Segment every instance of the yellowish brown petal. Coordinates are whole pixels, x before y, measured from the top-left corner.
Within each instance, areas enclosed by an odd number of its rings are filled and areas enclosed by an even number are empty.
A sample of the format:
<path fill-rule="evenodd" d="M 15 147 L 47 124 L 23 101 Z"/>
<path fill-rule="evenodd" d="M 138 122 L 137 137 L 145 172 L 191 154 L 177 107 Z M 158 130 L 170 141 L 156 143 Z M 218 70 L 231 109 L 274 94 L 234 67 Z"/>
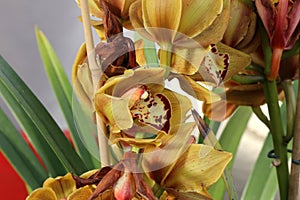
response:
<path fill-rule="evenodd" d="M 128 128 L 132 127 L 133 123 L 132 117 L 129 108 L 128 100 L 121 98 L 119 98 L 108 95 L 101 93 L 96 93 L 94 101 L 96 110 L 102 119 L 106 124 L 110 124 L 112 129 L 111 131 L 114 132 L 120 132 L 120 130 L 128 129 Z"/>
<path fill-rule="evenodd" d="M 69 194 L 70 194 L 76 189 L 76 185 L 71 173 L 69 173 L 62 177 L 52 178 L 48 178 L 43 184 L 43 188 L 51 188 L 55 193 L 57 197 L 57 199 L 60 199 L 67 198 Z"/>
<path fill-rule="evenodd" d="M 237 50 L 230 47 L 222 43 L 217 43 L 217 47 L 219 52 L 221 53 L 225 53 L 229 54 L 229 67 L 226 75 L 224 81 L 225 82 L 228 80 L 230 80 L 232 76 L 236 74 L 240 71 L 241 71 L 251 63 L 251 58 L 249 55 Z"/>
<path fill-rule="evenodd" d="M 205 49 L 200 47 L 198 48 L 192 48 L 186 49 L 188 48 L 179 49 L 175 49 L 173 53 L 172 52 L 171 70 L 176 73 L 190 75 L 194 74 L 197 72 L 204 57 L 208 52 L 208 49 Z"/>
<path fill-rule="evenodd" d="M 166 0 L 162 1 L 152 0 L 142 0 L 142 13 L 144 25 L 147 31 L 151 34 L 155 41 L 157 41 L 160 43 L 172 43 L 173 40 L 178 29 L 181 17 L 182 4 L 182 0 Z M 165 32 L 160 29 L 156 29 L 156 27 L 167 29 Z M 172 29 L 174 31 L 168 31 Z"/>
<path fill-rule="evenodd" d="M 85 186 L 76 190 L 71 194 L 69 196 L 67 199 L 68 200 L 84 200 L 89 198 L 92 194 L 92 190 L 90 186 Z"/>
<path fill-rule="evenodd" d="M 164 182 L 160 183 L 166 188 L 172 188 L 178 191 L 187 192 L 196 192 L 201 194 L 207 196 L 206 188 L 207 189 L 220 178 L 226 166 L 232 158 L 232 153 L 224 152 L 216 150 L 212 147 L 204 145 L 198 144 L 192 144 L 189 148 L 184 154 L 180 156 L 175 165 L 173 166 L 172 170 Z"/>
<path fill-rule="evenodd" d="M 132 28 L 136 29 L 136 31 L 144 37 L 150 40 L 154 40 L 150 34 L 148 33 L 144 27 L 143 17 L 142 10 L 142 2 L 143 1 L 139 0 L 135 2 L 130 6 L 129 13 L 129 15 Z"/>
<path fill-rule="evenodd" d="M 165 69 L 161 68 L 155 68 L 147 69 L 139 68 L 141 69 L 131 70 L 126 70 L 124 74 L 120 76 L 116 76 L 109 79 L 105 84 L 105 85 L 98 90 L 97 93 L 107 93 L 107 91 L 110 91 L 113 96 L 115 96 L 119 97 L 123 95 L 125 90 L 126 91 L 136 86 L 145 85 L 155 85 L 155 87 L 149 87 L 151 91 L 152 94 L 162 91 L 164 87 L 164 77 Z"/>
<path fill-rule="evenodd" d="M 213 103 L 210 104 L 205 102 L 203 103 L 202 110 L 205 116 L 212 120 L 218 121 L 222 121 L 226 119 L 235 111 L 238 106 L 238 105 L 231 103 L 227 103 L 226 100 L 223 100 Z"/>
<path fill-rule="evenodd" d="M 77 78 L 78 71 L 78 67 L 83 64 L 84 60 L 87 58 L 86 45 L 84 42 L 80 47 L 77 54 L 74 62 L 72 68 L 72 82 L 76 82 L 75 81 Z"/>
<path fill-rule="evenodd" d="M 178 29 L 179 32 L 184 34 L 188 36 L 189 37 L 194 37 L 201 33 L 203 31 L 212 24 L 217 17 L 222 11 L 223 7 L 223 0 L 184 0 L 186 1 L 182 1 L 182 15 L 179 28 Z M 172 20 L 176 19 L 171 16 L 167 16 Z M 167 15 L 169 15 L 169 12 L 166 12 Z M 162 1 L 160 2 L 164 2 L 166 1 Z M 166 10 L 170 11 L 168 9 L 168 8 Z"/>
<path fill-rule="evenodd" d="M 249 7 L 244 3 L 240 1 L 232 1 L 231 6 L 229 25 L 227 28 L 222 41 L 226 44 L 230 46 L 234 47 L 240 43 L 245 37 L 248 31 L 250 22 L 251 22 L 251 16 L 253 12 L 252 8 Z"/>
<path fill-rule="evenodd" d="M 175 127 L 170 134 L 161 134 L 158 138 L 162 141 L 162 145 L 158 148 L 154 148 L 153 146 L 147 146 L 143 155 L 143 161 L 142 159 L 143 168 L 151 173 L 154 180 L 159 183 L 166 178 L 172 169 L 172 167 L 166 167 L 172 165 L 173 166 L 178 158 L 188 147 L 190 143 L 191 132 L 195 129 L 195 123 L 185 123 L 183 124 L 179 124 L 177 130 Z"/>
<path fill-rule="evenodd" d="M 161 145 L 162 143 L 160 139 L 140 139 L 125 137 L 119 137 L 112 141 L 112 143 L 116 143 L 122 141 L 120 142 L 124 142 L 132 146 L 139 148 L 144 148 L 148 146 L 148 145 L 157 147 Z"/>
<path fill-rule="evenodd" d="M 248 29 L 246 34 L 243 39 L 236 47 L 237 49 L 241 49 L 248 48 L 246 47 L 252 45 L 252 42 L 255 36 L 256 38 L 258 34 L 257 32 L 259 32 L 257 28 L 257 17 L 255 13 L 253 12 L 252 12 L 250 17 L 250 21 Z M 259 41 L 259 36 L 258 39 Z"/>
<path fill-rule="evenodd" d="M 200 194 L 196 192 L 186 192 L 180 191 L 173 189 L 167 189 L 168 193 L 174 197 L 174 200 L 176 199 L 185 200 L 210 200 L 213 198 L 206 191 L 201 192 L 206 194 Z M 167 200 L 169 200 L 168 198 Z"/>
<path fill-rule="evenodd" d="M 57 200 L 57 198 L 55 192 L 50 188 L 39 188 L 35 190 L 25 199 L 28 200 Z"/>
<path fill-rule="evenodd" d="M 221 40 L 226 29 L 228 24 L 230 9 L 230 0 L 224 0 L 223 3 L 223 10 L 220 15 L 216 18 L 212 24 L 202 32 L 194 38 L 194 40 L 201 44 L 204 48 L 205 47 L 211 44 L 215 44 L 219 42 Z"/>
<path fill-rule="evenodd" d="M 170 103 L 171 107 L 171 118 L 169 119 L 170 123 L 170 134 L 177 131 L 178 129 L 177 125 L 183 123 L 186 118 L 186 115 L 188 111 L 192 108 L 192 104 L 190 100 L 190 99 L 185 96 L 179 94 L 167 89 L 166 89 L 161 92 L 162 96 L 163 95 L 167 98 Z"/>
<path fill-rule="evenodd" d="M 100 8 L 100 1 L 98 0 L 88 0 L 89 12 L 90 10 L 91 15 L 92 15 L 98 18 L 102 18 L 103 17 L 103 13 L 101 9 Z M 77 3 L 80 8 L 80 0 L 76 0 Z"/>
<path fill-rule="evenodd" d="M 188 76 L 177 76 L 176 78 L 178 79 L 180 83 L 180 87 L 186 92 L 192 96 L 198 99 L 206 102 L 209 103 L 215 102 L 221 99 L 220 96 L 213 92 L 209 90 L 200 84 L 198 83 Z"/>

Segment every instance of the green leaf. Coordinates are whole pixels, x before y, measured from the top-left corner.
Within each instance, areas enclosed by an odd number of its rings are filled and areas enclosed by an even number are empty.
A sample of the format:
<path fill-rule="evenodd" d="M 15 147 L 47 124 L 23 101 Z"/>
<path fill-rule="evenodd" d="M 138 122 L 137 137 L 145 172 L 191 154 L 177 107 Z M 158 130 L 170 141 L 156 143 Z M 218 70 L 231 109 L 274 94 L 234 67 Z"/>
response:
<path fill-rule="evenodd" d="M 250 107 L 240 106 L 237 110 L 232 116 L 229 120 L 226 126 L 223 131 L 219 141 L 223 149 L 224 150 L 232 153 L 233 155 L 232 161 L 229 163 L 228 167 L 230 170 L 234 161 L 237 150 L 242 136 L 247 126 L 247 125 L 252 113 L 252 111 Z M 224 181 L 220 179 L 217 183 L 213 185 L 211 189 L 209 191 L 212 196 L 213 196 L 215 200 L 222 200 L 224 195 L 225 190 L 225 186 L 223 182 Z"/>
<path fill-rule="evenodd" d="M 22 128 L 29 137 L 34 147 L 41 157 L 46 166 L 48 171 L 51 176 L 55 176 L 58 175 L 63 174 L 67 171 L 65 169 L 50 147 L 40 133 L 40 132 L 30 118 L 30 117 L 24 110 L 17 99 L 14 97 L 1 81 L 0 82 L 0 93 L 7 104 L 11 109 L 17 121 L 18 121 Z"/>
<path fill-rule="evenodd" d="M 274 199 L 275 194 L 278 187 L 277 182 L 276 173 L 276 169 L 273 167 L 271 167 L 271 159 L 267 158 L 267 155 L 270 150 L 273 149 L 273 144 L 271 135 L 269 134 L 265 141 L 265 142 L 254 167 L 253 170 L 250 175 L 243 192 L 241 199 L 245 199 L 246 200 L 250 199 L 261 200 L 269 200 Z M 263 196 L 264 193 L 264 198 Z"/>
<path fill-rule="evenodd" d="M 57 56 L 51 45 L 43 33 L 36 27 L 35 32 L 36 30 L 36 36 L 38 45 L 40 52 L 44 65 L 46 71 L 52 87 L 58 101 L 67 123 L 73 140 L 76 148 L 81 158 L 89 169 L 93 169 L 99 167 L 100 163 L 91 155 L 83 143 L 80 138 L 81 133 L 76 127 L 74 119 L 74 116 L 72 108 L 72 98 L 73 92 L 72 87 L 68 78 Z"/>
<path fill-rule="evenodd" d="M 27 134 L 29 134 L 38 152 L 42 151 L 42 157 L 49 162 L 45 162 L 47 169 L 49 166 L 49 171 L 52 170 L 52 175 L 64 174 L 67 171 L 80 174 L 88 170 L 61 130 L 45 108 L 32 92 L 4 59 L 0 55 L 0 92 L 14 114 L 24 128 Z M 63 166 L 65 170 L 63 172 L 60 166 Z"/>
<path fill-rule="evenodd" d="M 21 135 L 11 122 L 7 117 L 4 112 L 0 108 L 0 120 L 1 124 L 6 124 L 1 126 L 0 127 L 0 148 L 8 160 L 14 168 L 30 188 L 30 189 L 34 189 L 38 187 L 42 186 L 43 181 L 47 178 L 48 174 L 42 166 L 39 161 L 35 155 L 24 140 Z"/>

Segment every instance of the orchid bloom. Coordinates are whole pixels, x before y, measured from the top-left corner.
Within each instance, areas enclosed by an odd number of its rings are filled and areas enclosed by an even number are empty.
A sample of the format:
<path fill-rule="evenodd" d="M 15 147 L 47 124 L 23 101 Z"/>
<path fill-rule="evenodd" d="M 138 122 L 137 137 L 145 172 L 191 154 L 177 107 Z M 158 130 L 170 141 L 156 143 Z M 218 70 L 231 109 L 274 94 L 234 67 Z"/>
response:
<path fill-rule="evenodd" d="M 95 94 L 94 101 L 96 110 L 106 125 L 109 125 L 111 134 L 110 137 L 114 138 L 113 142 L 123 141 L 134 145 L 138 145 L 138 141 L 147 141 L 154 142 L 153 139 L 139 139 L 131 138 L 138 132 L 148 133 L 156 135 L 167 134 L 172 130 L 174 124 L 177 124 L 182 122 L 187 112 L 191 107 L 191 101 L 186 97 L 164 88 L 164 68 L 155 68 L 147 69 L 139 68 L 135 70 L 127 70 L 123 75 L 111 77 Z M 114 137 L 120 134 L 120 137 Z"/>
<path fill-rule="evenodd" d="M 272 80 L 276 79 L 279 70 L 281 57 L 284 50 L 292 48 L 296 41 L 298 40 L 300 32 L 300 11 L 300 0 L 255 0 L 256 7 L 262 21 L 269 37 L 270 41 L 270 45 L 273 51 L 272 58 L 271 69 L 268 78 Z"/>
<path fill-rule="evenodd" d="M 161 45 L 163 45 L 167 43 L 174 44 L 184 43 L 185 38 L 181 38 L 183 34 L 189 38 L 193 38 L 206 48 L 210 43 L 215 43 L 221 39 L 226 27 L 229 15 L 229 0 L 194 0 L 190 1 L 176 0 L 157 1 L 153 0 L 139 0 L 132 4 L 129 10 L 129 14 L 132 25 L 140 34 L 149 39 L 156 42 Z"/>
<path fill-rule="evenodd" d="M 88 199 L 91 195 L 94 190 L 93 186 L 88 186 L 80 188 L 76 188 L 76 182 L 73 178 L 71 174 L 72 173 L 68 173 L 64 176 L 60 176 L 55 178 L 50 178 L 46 179 L 44 183 L 42 188 L 39 188 L 35 190 L 30 193 L 26 200 L 60 200 L 64 199 L 73 200 L 77 200 Z M 87 178 L 91 175 L 95 173 L 95 170 L 92 170 L 81 175 L 82 178 Z"/>
<path fill-rule="evenodd" d="M 145 149 L 142 162 L 144 170 L 149 173 L 149 176 L 169 194 L 177 199 L 213 199 L 207 191 L 208 188 L 218 180 L 232 157 L 231 153 L 216 150 L 212 147 L 200 144 L 192 144 L 191 137 L 191 132 L 195 127 L 195 123 L 185 123 L 178 125 L 180 127 L 176 133 L 177 134 L 165 135 L 161 137 L 163 144 L 158 148 L 149 147 Z"/>

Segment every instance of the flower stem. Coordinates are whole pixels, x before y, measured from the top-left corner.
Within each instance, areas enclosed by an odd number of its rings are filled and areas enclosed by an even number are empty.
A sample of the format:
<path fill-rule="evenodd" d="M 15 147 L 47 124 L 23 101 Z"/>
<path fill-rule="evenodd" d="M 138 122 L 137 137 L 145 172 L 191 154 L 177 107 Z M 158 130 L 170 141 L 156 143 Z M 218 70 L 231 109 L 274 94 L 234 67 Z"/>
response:
<path fill-rule="evenodd" d="M 284 141 L 284 130 L 282 121 L 281 114 L 278 102 L 278 94 L 276 82 L 275 80 L 271 81 L 264 81 L 264 89 L 269 111 L 270 119 L 270 129 L 272 136 L 275 155 L 278 157 L 276 161 L 280 161 L 273 164 L 276 166 L 280 195 L 281 199 L 287 199 L 288 195 L 289 173 L 288 166 L 287 149 L 287 145 Z"/>
<path fill-rule="evenodd" d="M 86 45 L 88 60 L 88 64 L 91 72 L 94 90 L 95 93 L 99 87 L 98 83 L 102 73 L 100 67 L 97 65 L 95 52 L 93 38 L 91 29 L 90 18 L 89 9 L 87 0 L 81 0 L 80 4 L 83 22 L 84 33 Z M 105 125 L 96 112 L 97 130 L 99 143 L 100 159 L 102 167 L 109 165 L 109 159 L 108 144 L 106 136 L 107 134 L 107 130 Z"/>

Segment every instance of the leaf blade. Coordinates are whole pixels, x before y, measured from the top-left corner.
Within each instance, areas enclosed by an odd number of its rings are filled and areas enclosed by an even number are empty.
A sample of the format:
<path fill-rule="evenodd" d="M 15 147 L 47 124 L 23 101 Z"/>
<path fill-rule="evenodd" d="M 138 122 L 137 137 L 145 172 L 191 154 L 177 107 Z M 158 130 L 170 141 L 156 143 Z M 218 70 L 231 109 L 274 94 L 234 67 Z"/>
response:
<path fill-rule="evenodd" d="M 45 35 L 36 27 L 36 34 L 37 42 L 39 49 L 44 65 L 45 70 L 49 79 L 51 85 L 61 108 L 61 110 L 65 118 L 69 128 L 71 135 L 72 139 L 81 158 L 89 169 L 93 169 L 99 167 L 100 163 L 91 155 L 85 147 L 79 136 L 80 132 L 80 129 L 76 128 L 72 106 L 72 96 L 73 92 L 72 87 L 58 58 L 57 57 L 55 52 Z"/>
<path fill-rule="evenodd" d="M 67 171 L 71 171 L 77 174 L 80 174 L 87 170 L 85 165 L 66 138 L 61 130 L 45 108 L 21 79 L 4 59 L 0 55 L 0 81 L 4 89 L 6 88 L 7 92 L 11 93 L 13 95 L 11 97 L 16 100 L 19 105 L 28 116 L 31 121 L 39 131 L 44 139 L 55 153 L 60 162 L 54 163 L 55 165 L 61 163 Z M 14 111 L 15 107 L 9 106 Z M 10 101 L 5 101 L 8 103 Z"/>

